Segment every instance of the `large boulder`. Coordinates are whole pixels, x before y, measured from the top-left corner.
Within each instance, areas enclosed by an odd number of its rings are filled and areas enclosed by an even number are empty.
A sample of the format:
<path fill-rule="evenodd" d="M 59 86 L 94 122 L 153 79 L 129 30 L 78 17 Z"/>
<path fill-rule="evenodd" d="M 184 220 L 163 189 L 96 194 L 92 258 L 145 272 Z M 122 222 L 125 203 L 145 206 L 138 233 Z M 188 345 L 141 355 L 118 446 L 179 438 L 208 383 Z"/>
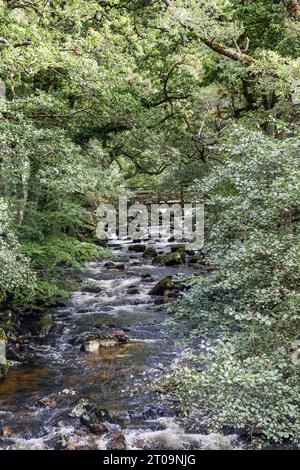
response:
<path fill-rule="evenodd" d="M 162 265 L 169 266 L 174 266 L 183 264 L 185 261 L 185 256 L 184 252 L 173 252 L 154 258 L 152 264 L 158 266 L 164 266 Z"/>
<path fill-rule="evenodd" d="M 39 336 L 44 337 L 48 335 L 52 329 L 54 325 L 54 321 L 52 315 L 48 313 L 42 316 L 38 323 L 38 328 L 37 326 L 38 334 Z"/>
<path fill-rule="evenodd" d="M 7 373 L 9 367 L 8 362 L 6 356 L 6 352 L 7 338 L 5 333 L 3 329 L 1 327 L 0 329 L 0 380 L 4 379 Z"/>
<path fill-rule="evenodd" d="M 150 290 L 149 295 L 165 296 L 170 297 L 178 295 L 184 288 L 183 284 L 181 282 L 174 280 L 172 276 L 168 276 L 161 280 Z"/>

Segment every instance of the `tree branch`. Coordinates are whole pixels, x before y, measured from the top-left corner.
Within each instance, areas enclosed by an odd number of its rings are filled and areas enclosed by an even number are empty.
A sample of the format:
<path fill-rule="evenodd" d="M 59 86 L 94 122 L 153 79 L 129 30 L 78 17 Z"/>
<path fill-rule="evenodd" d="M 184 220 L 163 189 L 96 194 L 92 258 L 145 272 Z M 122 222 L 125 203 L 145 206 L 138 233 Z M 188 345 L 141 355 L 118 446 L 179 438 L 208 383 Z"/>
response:
<path fill-rule="evenodd" d="M 67 114 L 37 114 L 29 116 L 27 117 L 31 119 L 48 118 L 56 119 L 69 118 L 88 111 L 93 108 L 94 104 L 93 104 L 88 107 L 78 110 L 71 112 Z"/>
<path fill-rule="evenodd" d="M 240 62 L 246 66 L 257 65 L 259 64 L 257 60 L 248 55 L 243 53 L 243 52 L 230 48 L 213 40 L 210 40 L 204 37 L 201 37 L 200 40 L 211 49 L 216 52 L 233 60 Z"/>

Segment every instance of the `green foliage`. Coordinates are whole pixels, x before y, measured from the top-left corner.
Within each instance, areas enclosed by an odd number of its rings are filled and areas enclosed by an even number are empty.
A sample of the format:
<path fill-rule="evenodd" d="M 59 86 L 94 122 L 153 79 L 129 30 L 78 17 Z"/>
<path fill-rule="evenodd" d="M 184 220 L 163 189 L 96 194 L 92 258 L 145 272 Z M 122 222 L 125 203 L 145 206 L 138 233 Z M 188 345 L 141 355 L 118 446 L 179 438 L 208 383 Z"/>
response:
<path fill-rule="evenodd" d="M 176 306 L 175 315 L 176 320 L 190 320 L 191 336 L 207 335 L 212 341 L 221 338 L 212 349 L 211 356 L 205 359 L 206 365 L 204 372 L 196 369 L 175 370 L 175 381 L 182 384 L 180 388 L 185 403 L 190 405 L 197 395 L 197 404 L 202 402 L 202 413 L 209 413 L 207 421 L 214 429 L 224 424 L 246 428 L 250 435 L 262 435 L 266 438 L 278 442 L 291 437 L 299 444 L 299 366 L 292 361 L 291 350 L 300 328 L 299 253 L 299 220 L 300 170 L 298 138 L 281 141 L 238 128 L 215 150 L 225 157 L 224 165 L 217 167 L 211 175 L 194 186 L 197 197 L 205 200 L 208 212 L 207 226 L 209 235 L 205 249 L 206 262 L 217 268 L 215 274 L 196 282 L 185 298 Z M 194 385 L 190 383 L 193 376 Z"/>
<path fill-rule="evenodd" d="M 222 343 L 214 347 L 213 352 L 206 357 L 206 368 L 202 371 L 198 363 L 199 357 L 189 358 L 187 364 L 178 363 L 173 366 L 172 375 L 169 379 L 169 386 L 175 389 L 181 398 L 183 407 L 189 419 L 201 419 L 202 424 L 212 432 L 221 431 L 228 425 L 247 434 L 258 447 L 264 446 L 266 441 L 278 443 L 290 441 L 296 445 L 300 443 L 299 386 L 299 374 L 292 370 L 290 363 L 290 355 L 275 350 L 271 356 L 267 355 L 241 357 L 240 343 L 233 340 L 228 343 Z"/>
<path fill-rule="evenodd" d="M 59 235 L 61 236 L 52 237 L 41 243 L 33 242 L 27 242 L 23 244 L 22 249 L 27 258 L 31 259 L 31 269 L 37 273 L 37 281 L 35 289 L 30 291 L 27 289 L 17 289 L 14 295 L 14 306 L 29 309 L 38 306 L 53 305 L 58 297 L 67 297 L 77 282 L 72 280 L 75 270 L 80 270 L 85 262 L 106 257 L 111 257 L 111 252 L 90 242 L 83 242 L 66 235 Z M 69 277 L 66 277 L 66 273 L 69 273 Z"/>
<path fill-rule="evenodd" d="M 35 284 L 35 274 L 31 271 L 28 258 L 21 253 L 21 249 L 16 237 L 12 229 L 12 218 L 7 205 L 0 197 L 0 270 L 1 274 L 0 281 L 0 303 L 8 292 L 13 292 L 17 289 L 24 288 L 25 285 L 28 290 L 33 290 Z"/>

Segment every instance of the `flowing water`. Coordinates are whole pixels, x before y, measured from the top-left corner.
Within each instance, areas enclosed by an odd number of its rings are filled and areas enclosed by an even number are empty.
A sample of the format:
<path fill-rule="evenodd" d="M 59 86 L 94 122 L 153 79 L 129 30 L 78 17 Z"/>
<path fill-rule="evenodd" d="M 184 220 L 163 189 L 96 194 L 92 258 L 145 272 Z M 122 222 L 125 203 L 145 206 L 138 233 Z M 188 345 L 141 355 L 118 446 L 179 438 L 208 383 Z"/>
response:
<path fill-rule="evenodd" d="M 99 292 L 93 293 L 84 288 L 73 294 L 64 307 L 56 308 L 51 312 L 55 320 L 55 327 L 46 339 L 34 338 L 27 353 L 27 360 L 21 364 L 13 364 L 6 379 L 0 385 L 0 426 L 6 430 L 0 440 L 0 449 L 51 449 L 60 447 L 70 449 L 108 449 L 109 432 L 101 436 L 90 433 L 79 419 L 70 416 L 72 410 L 82 397 L 108 411 L 113 418 L 107 425 L 110 432 L 121 430 L 125 437 L 126 449 L 222 449 L 233 448 L 236 444 L 234 436 L 195 434 L 185 432 L 176 415 L 176 402 L 170 399 L 162 400 L 155 389 L 155 377 L 160 377 L 179 353 L 175 334 L 169 334 L 162 325 L 167 316 L 159 297 L 149 295 L 149 291 L 159 280 L 170 274 L 194 274 L 194 269 L 185 265 L 167 268 L 152 266 L 151 259 L 143 258 L 142 253 L 127 251 L 130 240 L 112 242 L 111 247 L 120 262 L 125 263 L 125 271 L 113 271 L 106 268 L 104 261 L 87 264 L 82 283 L 92 280 Z M 97 355 L 80 352 L 81 343 L 87 338 L 113 328 L 123 328 L 130 340 L 127 344 L 101 349 Z M 167 242 L 160 240 L 154 246 L 159 251 L 166 252 L 169 248 Z M 152 277 L 152 282 L 145 282 L 145 276 L 148 272 Z"/>

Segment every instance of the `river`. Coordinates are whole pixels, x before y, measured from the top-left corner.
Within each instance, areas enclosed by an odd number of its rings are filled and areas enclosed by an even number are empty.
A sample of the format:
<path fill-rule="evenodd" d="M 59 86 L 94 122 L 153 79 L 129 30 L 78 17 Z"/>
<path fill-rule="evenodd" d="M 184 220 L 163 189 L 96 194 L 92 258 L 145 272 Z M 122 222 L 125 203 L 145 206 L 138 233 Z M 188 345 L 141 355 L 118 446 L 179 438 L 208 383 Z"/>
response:
<path fill-rule="evenodd" d="M 167 315 L 161 297 L 149 295 L 151 288 L 163 277 L 180 273 L 191 275 L 196 269 L 186 264 L 174 267 L 152 266 L 152 258 L 144 258 L 142 252 L 129 251 L 130 240 L 122 241 L 116 240 L 109 245 L 117 257 L 118 263 L 125 263 L 125 270 L 107 268 L 106 261 L 88 263 L 82 276 L 81 288 L 71 296 L 65 305 L 51 310 L 55 323 L 53 330 L 44 340 L 37 337 L 32 339 L 24 362 L 12 364 L 7 377 L 0 385 L 0 428 L 5 429 L 0 439 L 0 449 L 107 449 L 111 448 L 142 449 L 228 449 L 237 446 L 236 437 L 186 432 L 176 413 L 177 402 L 169 398 L 162 399 L 156 389 L 155 378 L 162 376 L 179 353 L 176 334 L 167 332 L 163 325 Z M 87 399 L 97 407 L 108 411 L 110 418 L 106 424 L 108 431 L 101 435 L 92 432 L 71 412 L 81 399 Z M 82 342 L 92 336 L 114 328 L 123 329 L 129 339 L 128 343 L 114 347 L 100 348 L 98 354 L 88 354 L 81 351 Z M 168 252 L 169 246 L 167 240 L 147 241 L 160 253 Z M 95 292 L 89 292 L 89 283 L 97 287 Z"/>

